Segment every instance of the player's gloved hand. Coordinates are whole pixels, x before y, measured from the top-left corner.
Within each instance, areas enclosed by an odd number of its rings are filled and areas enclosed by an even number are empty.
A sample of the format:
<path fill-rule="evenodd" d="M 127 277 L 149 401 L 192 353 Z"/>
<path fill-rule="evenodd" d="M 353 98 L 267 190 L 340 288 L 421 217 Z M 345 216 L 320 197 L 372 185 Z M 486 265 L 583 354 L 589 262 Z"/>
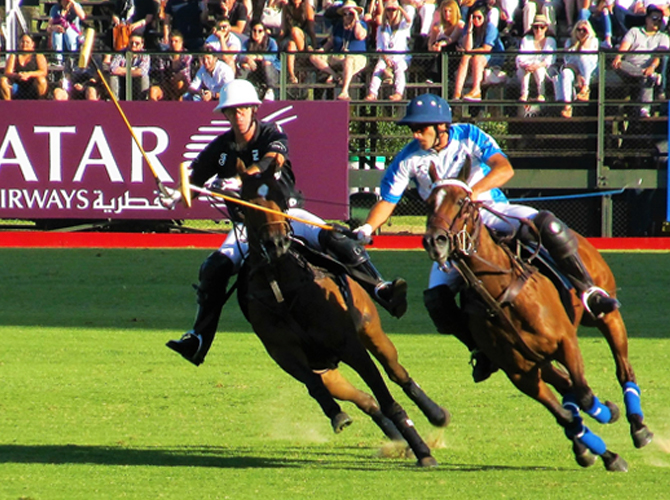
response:
<path fill-rule="evenodd" d="M 238 192 L 241 188 L 241 181 L 238 177 L 224 178 L 220 178 L 216 177 L 210 184 L 206 183 L 205 186 L 212 190 L 221 191 L 231 191 Z"/>
<path fill-rule="evenodd" d="M 353 232 L 358 240 L 366 244 L 370 244 L 372 241 L 372 236 L 373 230 L 370 224 L 366 223 L 353 230 Z"/>
<path fill-rule="evenodd" d="M 164 188 L 165 192 L 159 190 L 159 200 L 162 206 L 168 209 L 174 209 L 176 205 L 182 198 L 180 190 L 171 188 L 166 186 Z"/>

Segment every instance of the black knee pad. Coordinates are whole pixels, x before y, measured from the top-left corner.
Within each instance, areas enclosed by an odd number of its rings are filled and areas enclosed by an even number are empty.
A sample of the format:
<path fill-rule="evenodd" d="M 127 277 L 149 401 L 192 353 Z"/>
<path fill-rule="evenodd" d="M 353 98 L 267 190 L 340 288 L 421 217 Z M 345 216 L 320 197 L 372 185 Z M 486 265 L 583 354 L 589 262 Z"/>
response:
<path fill-rule="evenodd" d="M 548 211 L 541 211 L 534 217 L 533 221 L 539 232 L 542 243 L 549 251 L 555 259 L 561 259 L 569 257 L 575 254 L 578 250 L 578 241 L 570 231 L 566 224 L 559 219 L 552 213 Z"/>
<path fill-rule="evenodd" d="M 423 294 L 424 304 L 436 328 L 439 333 L 451 333 L 454 329 L 454 323 L 460 325 L 463 321 L 463 315 L 455 300 L 455 295 L 447 285 L 441 285 L 436 287 L 425 290 Z"/>
<path fill-rule="evenodd" d="M 321 230 L 318 239 L 324 251 L 347 266 L 355 267 L 369 261 L 369 255 L 363 246 L 354 240 L 338 232 L 326 230 Z"/>
<path fill-rule="evenodd" d="M 202 264 L 199 271 L 198 300 L 201 304 L 206 299 L 225 295 L 228 282 L 233 273 L 234 267 L 233 262 L 225 255 L 217 251 L 209 255 Z"/>

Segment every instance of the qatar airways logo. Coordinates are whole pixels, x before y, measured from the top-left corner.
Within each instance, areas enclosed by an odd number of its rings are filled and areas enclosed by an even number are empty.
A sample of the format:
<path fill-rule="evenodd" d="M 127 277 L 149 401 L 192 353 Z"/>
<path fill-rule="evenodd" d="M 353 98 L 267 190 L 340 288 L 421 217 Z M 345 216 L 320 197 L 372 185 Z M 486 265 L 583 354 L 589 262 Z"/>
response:
<path fill-rule="evenodd" d="M 48 173 L 46 179 L 39 177 L 28 150 L 24 144 L 26 138 L 21 136 L 16 125 L 8 125 L 0 146 L 0 174 L 9 165 L 17 166 L 26 182 L 63 182 L 62 151 L 67 145 L 68 138 L 82 142 L 81 131 L 75 126 L 35 126 L 32 131 L 35 136 L 45 135 L 48 154 Z M 128 145 L 131 150 L 131 166 L 129 179 L 125 179 L 102 126 L 96 124 L 88 138 L 83 138 L 86 143 L 84 151 L 71 178 L 66 180 L 76 183 L 82 183 L 88 170 L 103 167 L 111 183 L 140 183 L 144 182 L 143 159 L 140 150 L 128 133 Z M 158 157 L 167 150 L 169 143 L 168 131 L 158 127 L 134 127 L 134 131 L 161 182 L 173 182 L 172 178 Z M 146 135 L 153 135 L 153 149 L 147 149 L 143 143 Z M 35 142 L 31 136 L 31 143 Z"/>
<path fill-rule="evenodd" d="M 165 209 L 158 200 L 156 181 L 140 150 L 116 111 L 105 103 L 70 102 L 66 108 L 55 102 L 5 102 L 0 111 L 0 217 L 23 218 L 75 217 L 90 218 L 106 217 L 171 219 L 186 218 L 207 218 L 219 215 L 206 197 L 200 196 L 191 209 L 179 205 L 175 210 Z M 181 162 L 189 164 L 218 136 L 230 130 L 231 125 L 221 113 L 212 113 L 211 107 L 173 103 L 157 106 L 152 103 L 123 103 L 134 132 L 160 182 L 169 187 L 177 187 Z M 318 144 L 333 146 L 331 126 L 329 121 L 327 132 L 313 126 L 314 103 L 273 103 L 259 107 L 258 116 L 262 122 L 273 122 L 281 127 L 291 124 L 292 157 L 304 157 Z M 342 134 L 341 149 L 346 150 L 346 135 Z M 348 114 L 343 113 L 341 121 L 345 130 Z M 332 166 L 325 161 L 322 168 L 332 170 Z M 301 129 L 299 123 L 306 121 L 309 125 Z M 310 175 L 318 177 L 313 168 L 309 168 Z M 330 109 L 332 102 L 320 105 Z M 305 112 L 305 120 L 297 120 Z"/>

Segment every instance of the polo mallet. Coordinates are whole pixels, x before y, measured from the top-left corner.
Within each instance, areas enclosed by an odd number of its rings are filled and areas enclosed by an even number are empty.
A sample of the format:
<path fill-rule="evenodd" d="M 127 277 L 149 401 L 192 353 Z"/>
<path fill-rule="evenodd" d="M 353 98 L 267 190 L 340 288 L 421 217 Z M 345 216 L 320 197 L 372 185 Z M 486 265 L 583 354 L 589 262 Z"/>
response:
<path fill-rule="evenodd" d="M 130 133 L 135 143 L 139 149 L 151 172 L 156 182 L 158 190 L 165 196 L 170 196 L 170 194 L 160 180 L 156 171 L 139 141 L 133 129 L 114 94 L 103 75 L 103 74 L 94 58 L 91 57 L 95 38 L 95 30 L 92 28 L 86 28 L 84 42 L 81 49 L 78 64 L 79 69 L 86 69 L 91 61 L 92 62 L 101 81 L 109 94 L 112 101 L 120 114 Z"/>
<path fill-rule="evenodd" d="M 217 198 L 243 206 L 268 213 L 281 215 L 288 219 L 317 227 L 325 230 L 338 232 L 355 238 L 355 235 L 348 229 L 339 225 L 334 225 L 324 224 L 313 221 L 258 205 L 233 197 L 228 196 L 205 188 L 191 185 L 185 163 L 182 163 L 180 170 L 180 189 L 185 205 L 190 208 L 192 199 L 191 192 L 194 192 Z"/>

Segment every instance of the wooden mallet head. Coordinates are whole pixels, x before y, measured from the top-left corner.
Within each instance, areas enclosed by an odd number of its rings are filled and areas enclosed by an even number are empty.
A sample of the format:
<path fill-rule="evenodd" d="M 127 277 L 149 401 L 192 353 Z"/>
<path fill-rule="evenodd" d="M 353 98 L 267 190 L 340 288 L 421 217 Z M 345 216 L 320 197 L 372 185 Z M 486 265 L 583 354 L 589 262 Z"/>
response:
<path fill-rule="evenodd" d="M 85 37 L 84 42 L 81 49 L 78 64 L 79 69 L 86 69 L 90 62 L 93 49 L 94 42 L 95 36 L 95 30 L 92 28 L 85 28 Z"/>
<path fill-rule="evenodd" d="M 188 166 L 186 162 L 182 162 L 180 165 L 180 181 L 179 186 L 182 197 L 183 203 L 187 208 L 191 208 L 192 204 L 192 195 L 189 177 L 188 170 Z"/>

